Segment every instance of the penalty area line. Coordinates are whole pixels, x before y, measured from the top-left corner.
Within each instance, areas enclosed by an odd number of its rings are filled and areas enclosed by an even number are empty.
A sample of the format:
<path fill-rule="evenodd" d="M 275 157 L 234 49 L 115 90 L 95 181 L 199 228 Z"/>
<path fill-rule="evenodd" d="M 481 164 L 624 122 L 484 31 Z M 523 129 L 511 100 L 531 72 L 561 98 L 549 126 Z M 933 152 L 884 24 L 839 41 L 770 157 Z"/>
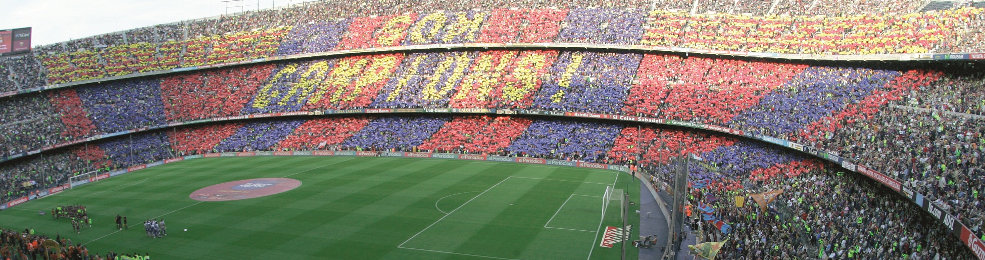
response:
<path fill-rule="evenodd" d="M 552 216 L 548 221 L 548 222 L 544 224 L 544 228 L 553 229 L 573 231 L 588 232 L 596 232 L 597 234 L 597 231 L 568 228 L 556 227 L 548 226 L 563 208 L 570 199 L 575 196 L 588 197 L 600 198 L 599 196 L 583 195 L 575 194 L 571 194 L 562 204 L 556 212 Z"/>
<path fill-rule="evenodd" d="M 587 182 L 570 180 L 556 179 L 543 178 L 525 177 L 511 176 L 511 178 L 525 179 L 538 180 L 553 181 L 566 182 L 579 183 L 590 184 L 607 185 L 611 185 L 607 183 L 591 182 Z"/>
<path fill-rule="evenodd" d="M 562 204 L 558 209 L 552 216 L 544 225 L 544 228 L 553 228 L 549 226 L 550 222 L 555 218 L 560 211 L 566 204 L 574 195 L 572 193 Z"/>

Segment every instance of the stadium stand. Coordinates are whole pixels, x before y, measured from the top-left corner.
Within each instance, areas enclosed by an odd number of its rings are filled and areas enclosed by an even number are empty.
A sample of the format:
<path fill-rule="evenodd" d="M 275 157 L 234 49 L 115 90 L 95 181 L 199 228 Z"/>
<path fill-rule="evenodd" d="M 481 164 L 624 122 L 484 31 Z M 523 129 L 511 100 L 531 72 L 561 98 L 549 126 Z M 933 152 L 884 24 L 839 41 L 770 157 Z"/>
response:
<path fill-rule="evenodd" d="M 882 187 L 803 156 L 713 134 L 602 123 L 480 115 L 465 117 L 406 116 L 298 118 L 183 126 L 149 134 L 143 130 L 179 125 L 196 120 L 224 120 L 230 117 L 315 114 L 336 109 L 392 111 L 396 109 L 521 109 L 541 113 L 582 113 L 640 116 L 719 126 L 795 142 L 828 151 L 904 182 L 903 187 L 925 195 L 980 235 L 985 224 L 984 182 L 980 180 L 985 159 L 985 78 L 977 64 L 934 65 L 927 69 L 884 69 L 861 63 L 837 66 L 657 53 L 537 49 L 404 52 L 280 61 L 95 83 L 36 93 L 38 87 L 181 68 L 329 51 L 430 44 L 485 43 L 572 43 L 630 45 L 787 54 L 914 54 L 982 51 L 985 47 L 985 8 L 980 1 L 948 6 L 947 2 L 901 1 L 781 0 L 773 1 L 614 1 L 598 9 L 588 2 L 448 1 L 313 4 L 141 28 L 38 47 L 29 55 L 0 58 L 0 93 L 31 92 L 0 97 L 2 202 L 63 182 L 75 174 L 123 169 L 182 155 L 235 151 L 312 150 L 436 151 L 493 154 L 632 164 L 660 173 L 670 159 L 694 153 L 718 166 L 716 172 L 702 166 L 690 181 L 706 185 L 691 205 L 708 204 L 706 193 L 722 199 L 738 196 L 735 186 L 747 188 L 745 195 L 777 189 L 801 189 L 779 196 L 785 207 L 753 217 L 722 211 L 717 220 L 734 224 L 729 256 L 834 257 L 900 258 L 904 256 L 964 258 L 973 257 L 928 216 Z M 138 133 L 57 150 L 50 149 L 127 132 Z M 800 246 L 800 251 L 776 252 L 777 246 Z M 896 242 L 876 234 L 907 234 Z M 807 210 L 825 212 L 822 216 L 802 216 Z M 781 225 L 797 226 L 782 232 L 771 231 Z M 852 224 L 858 218 L 878 220 Z"/>
<path fill-rule="evenodd" d="M 885 162 L 880 151 L 862 148 L 886 146 L 900 138 L 889 134 L 891 128 L 932 139 L 944 137 L 963 146 L 961 164 L 944 166 L 959 172 L 976 173 L 968 162 L 981 161 L 980 116 L 985 105 L 979 102 L 983 75 L 974 72 L 974 65 L 949 67 L 938 71 L 912 70 L 899 71 L 848 67 L 832 67 L 656 54 L 645 55 L 586 52 L 519 51 L 485 51 L 370 55 L 270 65 L 240 67 L 50 91 L 48 102 L 36 95 L 11 97 L 0 101 L 5 107 L 5 121 L 49 122 L 28 137 L 11 128 L 6 156 L 16 155 L 57 144 L 70 143 L 84 138 L 193 120 L 287 112 L 316 112 L 324 109 L 465 108 L 504 108 L 543 111 L 637 115 L 730 127 L 749 133 L 771 136 L 849 155 L 853 160 L 871 162 L 869 167 L 906 181 L 906 185 L 943 201 L 951 190 L 970 200 L 982 183 L 956 184 L 953 189 L 926 188 L 942 179 L 961 181 L 936 170 L 916 175 L 917 169 L 941 169 L 940 162 L 921 160 L 919 155 L 895 163 Z M 980 203 L 961 202 L 960 219 L 981 223 Z M 942 141 L 910 146 L 942 151 L 955 150 Z M 366 140 L 339 147 L 372 147 L 380 141 Z M 187 150 L 210 150 L 218 148 L 208 141 Z M 219 150 L 240 150 L 244 144 L 226 143 Z M 303 147 L 297 140 L 283 144 L 286 149 Z M 539 153 L 564 147 L 544 147 Z M 23 129 L 35 129 L 34 125 L 19 125 Z M 395 148 L 419 145 L 416 141 Z"/>
<path fill-rule="evenodd" d="M 4 156 L 21 153 L 31 150 L 31 146 L 46 146 L 67 141 L 58 135 L 63 131 L 61 122 L 48 100 L 44 95 L 37 93 L 9 100 L 0 104 L 0 133 L 2 133 L 0 145 L 0 155 Z"/>
<path fill-rule="evenodd" d="M 340 11 L 356 7 L 332 5 L 325 2 L 275 10 L 266 10 L 135 29 L 39 47 L 34 55 L 2 59 L 8 66 L 21 68 L 6 77 L 18 79 L 18 89 L 35 89 L 43 85 L 104 78 L 185 67 L 237 62 L 287 55 L 393 46 L 470 43 L 578 43 L 680 47 L 712 50 L 762 52 L 794 54 L 874 54 L 948 52 L 979 50 L 982 35 L 983 9 L 973 4 L 951 9 L 914 12 L 923 1 L 900 1 L 894 5 L 877 1 L 813 1 L 809 4 L 794 1 L 743 1 L 698 2 L 689 8 L 677 8 L 671 3 L 651 4 L 628 2 L 602 8 L 588 8 L 569 2 L 549 4 L 552 8 L 536 8 L 537 4 L 516 9 L 502 9 L 517 3 L 507 4 L 476 9 L 476 3 L 454 3 L 435 9 L 420 9 L 431 4 L 392 3 L 405 8 L 378 10 L 352 13 L 374 14 L 378 16 L 354 17 L 341 15 Z M 294 19 L 282 22 L 275 18 Z M 436 11 L 432 10 L 470 10 L 466 11 Z"/>

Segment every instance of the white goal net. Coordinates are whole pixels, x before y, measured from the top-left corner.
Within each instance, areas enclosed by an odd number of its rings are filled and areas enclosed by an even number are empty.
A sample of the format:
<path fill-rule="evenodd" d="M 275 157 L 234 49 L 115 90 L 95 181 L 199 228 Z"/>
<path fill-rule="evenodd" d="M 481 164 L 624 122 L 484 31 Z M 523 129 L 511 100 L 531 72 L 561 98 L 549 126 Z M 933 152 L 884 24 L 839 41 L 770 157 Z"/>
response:
<path fill-rule="evenodd" d="M 89 172 L 85 173 L 82 173 L 78 175 L 70 177 L 69 184 L 70 184 L 70 188 L 90 182 L 90 179 L 96 177 L 98 173 L 96 172 Z"/>
<path fill-rule="evenodd" d="M 624 189 L 615 189 L 611 186 L 607 186 L 603 196 L 603 209 L 602 213 L 605 217 L 606 212 L 610 205 L 610 202 L 614 201 L 618 201 L 619 208 L 618 209 L 619 213 L 619 217 L 622 218 L 624 202 Z"/>

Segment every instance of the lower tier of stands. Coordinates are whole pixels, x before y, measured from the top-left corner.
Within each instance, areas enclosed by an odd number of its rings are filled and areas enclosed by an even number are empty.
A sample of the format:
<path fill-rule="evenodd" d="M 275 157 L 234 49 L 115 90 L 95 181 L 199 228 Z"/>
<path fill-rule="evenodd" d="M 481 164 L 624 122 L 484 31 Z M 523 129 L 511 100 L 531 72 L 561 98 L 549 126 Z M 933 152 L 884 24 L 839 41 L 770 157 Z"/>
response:
<path fill-rule="evenodd" d="M 645 177 L 658 187 L 671 178 L 668 166 L 672 159 L 694 154 L 705 164 L 688 173 L 688 190 L 692 221 L 700 223 L 706 240 L 727 241 L 723 251 L 726 256 L 757 258 L 813 258 L 818 256 L 896 259 L 912 256 L 923 258 L 969 259 L 974 257 L 971 251 L 926 213 L 897 194 L 862 176 L 840 172 L 838 168 L 803 154 L 780 149 L 758 142 L 706 133 L 633 124 L 629 125 L 608 122 L 499 116 L 381 116 L 282 118 L 186 126 L 133 134 L 74 146 L 7 163 L 0 170 L 3 181 L 3 201 L 45 194 L 52 188 L 64 187 L 67 179 L 75 174 L 92 173 L 102 176 L 138 169 L 172 158 L 221 156 L 223 152 L 245 152 L 252 156 L 260 151 L 316 154 L 320 151 L 348 151 L 351 155 L 363 154 L 378 155 L 398 152 L 447 153 L 561 159 L 579 162 L 625 165 L 650 177 Z M 761 193 L 777 192 L 773 201 L 762 207 L 753 202 Z"/>

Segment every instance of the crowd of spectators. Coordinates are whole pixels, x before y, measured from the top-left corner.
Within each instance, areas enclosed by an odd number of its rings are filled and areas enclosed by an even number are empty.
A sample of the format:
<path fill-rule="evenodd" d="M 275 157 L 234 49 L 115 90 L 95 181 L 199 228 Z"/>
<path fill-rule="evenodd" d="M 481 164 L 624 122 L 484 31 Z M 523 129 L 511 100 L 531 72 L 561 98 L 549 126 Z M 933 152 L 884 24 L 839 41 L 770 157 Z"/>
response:
<path fill-rule="evenodd" d="M 505 149 L 508 155 L 515 156 L 526 156 L 586 161 L 591 162 L 604 162 L 606 154 L 621 131 L 622 126 L 605 123 L 550 120 L 540 120 L 532 122 L 529 127 Z"/>
<path fill-rule="evenodd" d="M 526 108 L 549 111 L 640 115 L 718 125 L 793 141 L 837 153 L 850 160 L 887 174 L 949 208 L 977 232 L 982 232 L 984 183 L 973 177 L 981 174 L 985 142 L 982 138 L 982 75 L 971 65 L 949 66 L 937 71 L 912 70 L 900 71 L 864 68 L 810 66 L 757 61 L 741 61 L 654 54 L 534 51 L 464 52 L 374 55 L 214 70 L 154 79 L 131 80 L 0 99 L 4 132 L 3 150 L 9 155 L 101 134 L 163 125 L 167 123 L 226 116 L 332 108 Z M 350 129 L 330 129 L 333 123 L 312 123 L 303 128 L 324 133 L 353 134 L 354 138 L 330 138 L 306 143 L 306 135 L 291 133 L 304 121 L 247 124 L 198 133 L 187 133 L 177 141 L 167 141 L 167 136 L 116 143 L 84 154 L 67 155 L 84 167 L 122 167 L 158 160 L 181 153 L 277 149 L 291 150 L 330 147 L 342 149 L 456 149 L 452 143 L 483 135 L 465 136 L 469 129 L 501 129 L 499 125 L 482 123 L 488 119 L 452 120 L 451 126 L 462 128 L 462 132 L 440 132 L 447 119 L 428 117 L 411 119 L 384 118 L 349 121 Z M 596 161 L 659 162 L 681 154 L 678 149 L 654 142 L 618 139 L 619 134 L 651 137 L 655 134 L 586 123 L 555 123 L 536 121 L 498 153 Z M 700 137 L 656 135 L 704 151 L 723 141 Z M 802 172 L 813 164 L 801 163 L 775 168 L 762 164 L 756 176 L 774 176 L 783 171 Z M 6 169 L 10 178 L 38 181 L 40 175 L 20 166 Z M 506 141 L 498 137 L 478 142 L 501 145 Z M 8 190 L 23 193 L 26 189 L 11 186 Z M 434 133 L 445 139 L 429 142 Z M 211 137 L 206 140 L 193 140 L 199 134 Z M 381 131 L 389 135 L 373 135 L 366 132 Z M 486 151 L 477 146 L 467 151 Z M 397 127 L 410 124 L 414 129 Z M 147 152 L 145 157 L 131 155 Z"/>
<path fill-rule="evenodd" d="M 293 132 L 281 141 L 275 146 L 274 150 L 312 150 L 321 149 L 338 150 L 339 145 L 347 139 L 356 134 L 366 126 L 373 119 L 368 117 L 343 117 L 341 118 L 321 118 L 308 120 L 302 124 Z"/>
<path fill-rule="evenodd" d="M 538 92 L 541 86 L 546 79 L 545 75 L 552 67 L 560 53 L 556 51 L 491 51 L 479 53 L 473 65 L 463 77 L 462 83 L 457 86 L 454 94 L 449 102 L 451 108 L 528 108 L 532 103 L 534 94 Z"/>
<path fill-rule="evenodd" d="M 79 166 L 71 155 L 66 153 L 58 153 L 35 157 L 20 162 L 15 164 L 8 163 L 0 166 L 0 201 L 5 202 L 28 195 L 35 190 L 46 189 L 58 185 L 64 184 L 75 170 L 84 170 L 84 168 L 74 168 Z"/>
<path fill-rule="evenodd" d="M 71 88 L 47 92 L 51 105 L 55 108 L 58 115 L 64 128 L 59 137 L 63 140 L 76 140 L 95 135 L 99 132 L 98 131 L 82 101 L 75 88 Z"/>
<path fill-rule="evenodd" d="M 692 181 L 688 191 L 688 202 L 695 213 L 690 215 L 687 221 L 706 241 L 726 241 L 718 257 L 733 259 L 792 259 L 796 258 L 827 259 L 973 259 L 971 252 L 933 218 L 894 192 L 866 177 L 835 171 L 834 166 L 824 165 L 810 159 L 781 163 L 772 158 L 789 157 L 776 150 L 759 148 L 750 143 L 737 143 L 738 150 L 756 151 L 730 155 L 741 157 L 737 160 L 708 157 L 697 165 L 692 164 L 691 169 L 710 169 L 700 164 L 712 164 L 724 172 L 712 175 L 720 177 L 706 185 L 698 185 L 699 181 Z M 753 198 L 752 194 L 780 190 L 775 200 L 762 209 Z M 774 168 L 789 168 L 794 170 L 771 176 L 757 175 Z M 776 163 L 774 167 L 766 168 L 750 166 L 764 161 Z M 738 187 L 718 184 L 729 181 L 745 183 Z"/>
<path fill-rule="evenodd" d="M 150 259 L 150 255 L 132 254 L 119 254 L 112 252 L 108 252 L 105 256 L 90 252 L 85 246 L 77 243 L 73 243 L 70 239 L 57 235 L 53 238 L 46 235 L 36 234 L 33 229 L 26 229 L 22 231 L 9 230 L 4 228 L 0 230 L 0 258 L 5 259 L 22 259 L 81 260 L 89 260 Z"/>
<path fill-rule="evenodd" d="M 762 97 L 758 103 L 744 110 L 726 123 L 730 126 L 759 134 L 775 137 L 782 137 L 786 139 L 795 131 L 830 114 L 842 109 L 847 105 L 855 103 L 870 95 L 877 89 L 885 86 L 893 80 L 900 72 L 891 71 L 851 68 L 823 67 L 811 67 L 796 76 L 777 89 Z"/>
<path fill-rule="evenodd" d="M 539 92 L 533 97 L 534 101 L 530 108 L 555 111 L 578 111 L 611 114 L 619 113 L 623 105 L 623 101 L 632 85 L 635 74 L 643 56 L 638 54 L 565 52 L 560 54 L 557 60 L 548 72 L 552 76 L 550 80 L 545 81 Z"/>
<path fill-rule="evenodd" d="M 404 151 L 411 151 L 416 147 L 421 144 L 447 122 L 450 118 L 443 117 L 421 116 L 408 116 L 406 117 L 382 117 L 374 119 L 366 124 L 367 125 L 340 144 L 340 148 L 350 150 L 365 150 L 384 151 L 394 149 Z"/>
<path fill-rule="evenodd" d="M 921 87 L 912 89 L 905 95 L 906 99 L 893 102 L 893 105 L 900 106 L 911 107 L 982 116 L 985 116 L 985 74 L 979 72 L 977 73 L 950 75 L 933 84 L 918 85 Z"/>
<path fill-rule="evenodd" d="M 172 151 L 177 155 L 183 156 L 188 155 L 219 152 L 215 147 L 223 140 L 234 134 L 244 124 L 238 123 L 227 123 L 225 124 L 218 124 L 207 126 L 198 126 L 186 127 L 167 132 L 169 138 Z"/>
<path fill-rule="evenodd" d="M 634 78 L 637 82 L 626 96 L 622 112 L 626 114 L 705 123 L 727 122 L 741 112 L 759 103 L 764 96 L 785 84 L 809 67 L 805 65 L 777 63 L 769 63 L 695 57 L 689 58 L 673 55 L 645 55 Z"/>
<path fill-rule="evenodd" d="M 243 126 L 238 128 L 234 133 L 217 144 L 214 149 L 221 152 L 248 151 L 266 150 L 270 147 L 282 140 L 304 122 L 304 120 L 296 119 L 288 120 L 270 120 L 244 123 Z"/>
<path fill-rule="evenodd" d="M 613 146 L 608 153 L 609 163 L 647 165 L 661 165 L 668 164 L 672 158 L 676 158 L 691 154 L 699 154 L 710 151 L 722 146 L 731 146 L 736 141 L 732 138 L 709 134 L 699 133 L 691 131 L 664 129 L 647 126 L 645 127 L 628 127 L 624 128 L 614 142 Z"/>
<path fill-rule="evenodd" d="M 985 225 L 985 199 L 979 193 L 985 191 L 985 184 L 978 177 L 985 173 L 981 165 L 985 160 L 985 126 L 981 119 L 946 114 L 939 110 L 921 111 L 898 108 L 890 108 L 865 116 L 865 120 L 840 120 L 844 127 L 825 132 L 827 138 L 814 140 L 808 144 L 840 153 L 843 157 L 865 162 L 865 164 L 903 182 L 905 186 L 926 195 L 929 200 L 945 207 L 976 232 L 981 232 Z"/>
<path fill-rule="evenodd" d="M 166 134 L 161 132 L 157 132 L 148 134 L 132 135 L 112 139 L 108 141 L 100 143 L 99 146 L 104 152 L 107 160 L 113 163 L 115 168 L 125 168 L 129 166 L 154 162 L 174 157 L 171 152 L 169 140 Z"/>
<path fill-rule="evenodd" d="M 23 89 L 28 89 L 44 85 L 44 80 L 41 75 L 40 70 L 40 66 L 37 61 L 31 54 L 0 58 L 0 93 L 16 91 Z"/>
<path fill-rule="evenodd" d="M 262 65 L 200 72 L 165 77 L 160 80 L 160 89 L 167 121 L 187 121 L 240 115 L 240 112 L 249 99 L 255 96 L 260 85 L 267 81 L 276 65 Z"/>
<path fill-rule="evenodd" d="M 981 51 L 985 13 L 981 7 L 961 5 L 951 9 L 916 12 L 923 2 L 915 0 L 898 1 L 888 4 L 873 0 L 772 1 L 733 0 L 727 1 L 682 3 L 678 1 L 620 2 L 543 1 L 438 2 L 428 3 L 397 1 L 352 4 L 325 1 L 285 8 L 248 12 L 134 29 L 38 47 L 33 54 L 0 59 L 0 67 L 16 68 L 0 72 L 0 81 L 13 80 L 16 84 L 1 84 L 0 92 L 16 89 L 31 89 L 44 85 L 219 63 L 243 61 L 274 56 L 339 50 L 406 45 L 453 43 L 542 43 L 634 44 L 719 50 L 807 54 L 864 54 Z M 490 2 L 504 2 L 494 6 Z"/>
<path fill-rule="evenodd" d="M 0 157 L 18 154 L 33 150 L 41 146 L 52 145 L 66 140 L 58 137 L 63 131 L 63 125 L 45 95 L 37 93 L 6 100 L 0 104 Z"/>
<path fill-rule="evenodd" d="M 146 127 L 163 125 L 166 121 L 161 95 L 160 81 L 156 79 L 141 79 L 143 80 L 119 81 L 107 84 L 77 88 L 76 91 L 92 121 L 101 133 L 113 133 Z"/>
<path fill-rule="evenodd" d="M 532 124 L 531 120 L 524 118 L 480 116 L 468 116 L 455 118 L 444 125 L 427 140 L 417 147 L 422 150 L 438 152 L 448 152 L 474 154 L 488 154 L 497 153 L 506 148 Z"/>

